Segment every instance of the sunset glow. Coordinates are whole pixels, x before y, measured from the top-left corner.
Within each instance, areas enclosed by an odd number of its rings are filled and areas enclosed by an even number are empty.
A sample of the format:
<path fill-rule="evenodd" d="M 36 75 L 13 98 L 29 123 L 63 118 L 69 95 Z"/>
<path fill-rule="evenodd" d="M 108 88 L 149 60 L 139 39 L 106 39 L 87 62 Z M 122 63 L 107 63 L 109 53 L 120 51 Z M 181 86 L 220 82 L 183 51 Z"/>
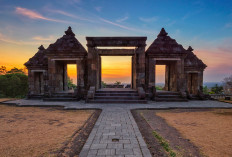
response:
<path fill-rule="evenodd" d="M 156 38 L 161 28 L 164 27 L 170 37 L 173 38 L 186 49 L 190 46 L 194 49 L 194 53 L 208 66 L 204 73 L 204 82 L 217 82 L 232 74 L 232 7 L 232 1 L 226 0 L 221 1 L 217 0 L 213 1 L 209 0 L 199 1 L 155 1 L 151 0 L 145 1 L 122 1 L 124 0 L 110 1 L 104 0 L 94 3 L 88 0 L 67 0 L 53 1 L 49 0 L 33 1 L 27 1 L 23 0 L 17 1 L 12 1 L 2 0 L 0 7 L 0 66 L 6 66 L 8 70 L 14 67 L 24 68 L 23 64 L 37 52 L 38 48 L 41 44 L 46 48 L 51 44 L 64 35 L 64 32 L 70 25 L 79 42 L 87 49 L 86 36 L 147 36 L 147 49 Z M 114 82 L 119 79 L 122 82 L 131 82 L 131 63 L 130 59 L 109 57 L 105 60 L 103 56 L 102 69 L 102 77 L 105 82 Z M 69 75 L 74 79 L 74 74 L 70 70 Z"/>
<path fill-rule="evenodd" d="M 114 82 L 119 81 L 122 83 L 131 83 L 131 57 L 123 56 L 103 56 L 102 59 L 102 81 L 106 82 L 107 83 L 116 83 Z"/>
<path fill-rule="evenodd" d="M 67 70 L 68 78 L 69 76 L 72 81 L 73 79 L 73 84 L 77 84 L 77 68 L 76 64 L 68 64 L 67 66 Z"/>

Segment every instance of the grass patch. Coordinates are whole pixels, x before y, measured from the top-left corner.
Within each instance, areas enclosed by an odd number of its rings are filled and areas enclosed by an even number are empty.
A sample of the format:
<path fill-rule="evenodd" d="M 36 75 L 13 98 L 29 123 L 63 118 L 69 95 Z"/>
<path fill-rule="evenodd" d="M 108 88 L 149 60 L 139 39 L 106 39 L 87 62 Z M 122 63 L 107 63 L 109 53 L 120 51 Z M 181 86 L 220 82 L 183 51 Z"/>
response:
<path fill-rule="evenodd" d="M 169 156 L 174 157 L 176 157 L 176 153 L 172 150 L 168 142 L 161 136 L 155 131 L 153 131 L 153 134 L 154 136 L 159 142 L 164 149 L 169 155 Z"/>

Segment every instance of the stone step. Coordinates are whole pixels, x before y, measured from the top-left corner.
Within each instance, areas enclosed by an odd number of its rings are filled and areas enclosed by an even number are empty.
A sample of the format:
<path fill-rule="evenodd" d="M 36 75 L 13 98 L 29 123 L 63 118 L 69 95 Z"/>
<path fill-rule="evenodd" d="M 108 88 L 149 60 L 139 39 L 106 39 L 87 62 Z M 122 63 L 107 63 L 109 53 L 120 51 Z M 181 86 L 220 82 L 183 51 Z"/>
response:
<path fill-rule="evenodd" d="M 157 92 L 157 95 L 180 95 L 180 93 L 178 92 L 171 92 L 167 91 L 169 92 Z"/>
<path fill-rule="evenodd" d="M 95 96 L 139 96 L 138 93 L 95 93 Z"/>
<path fill-rule="evenodd" d="M 181 98 L 181 96 L 179 95 L 157 95 L 158 98 Z"/>
<path fill-rule="evenodd" d="M 106 100 L 107 99 L 122 100 L 139 100 L 139 97 L 137 96 L 97 96 L 95 95 L 94 99 L 96 100 L 97 99 Z"/>
<path fill-rule="evenodd" d="M 147 101 L 145 100 L 125 100 L 111 99 L 106 100 L 100 99 L 96 99 L 98 100 L 87 100 L 88 103 L 147 103 Z"/>
<path fill-rule="evenodd" d="M 44 98 L 43 101 L 77 101 L 77 99 L 75 98 Z"/>
<path fill-rule="evenodd" d="M 73 95 L 52 95 L 51 98 L 75 98 L 75 96 Z"/>
<path fill-rule="evenodd" d="M 187 102 L 188 100 L 184 98 L 157 98 L 156 96 L 155 101 L 160 102 Z"/>
<path fill-rule="evenodd" d="M 53 96 L 73 96 L 74 93 L 52 93 Z"/>
<path fill-rule="evenodd" d="M 96 93 L 137 93 L 137 91 L 96 91 Z"/>
<path fill-rule="evenodd" d="M 40 100 L 38 99 L 43 99 L 43 95 L 30 95 L 29 99 Z"/>

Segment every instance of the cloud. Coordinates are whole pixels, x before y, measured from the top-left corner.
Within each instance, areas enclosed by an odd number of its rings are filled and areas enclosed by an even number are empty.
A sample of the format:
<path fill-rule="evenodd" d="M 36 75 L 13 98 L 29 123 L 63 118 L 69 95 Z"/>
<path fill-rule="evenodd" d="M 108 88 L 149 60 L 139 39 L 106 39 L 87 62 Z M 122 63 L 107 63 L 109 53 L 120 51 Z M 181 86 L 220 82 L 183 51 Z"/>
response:
<path fill-rule="evenodd" d="M 42 41 L 51 41 L 55 40 L 55 37 L 51 35 L 52 36 L 44 37 L 40 36 L 36 36 L 32 38 L 33 40 Z"/>
<path fill-rule="evenodd" d="M 129 30 L 136 30 L 133 28 L 127 27 L 113 22 L 102 18 L 99 19 L 104 22 L 118 27 Z"/>
<path fill-rule="evenodd" d="M 95 6 L 97 7 L 94 7 L 96 11 L 100 12 L 102 9 L 103 8 L 99 6 Z"/>
<path fill-rule="evenodd" d="M 75 15 L 67 12 L 65 12 L 61 10 L 46 9 L 47 11 L 59 14 L 73 18 L 78 19 L 84 21 L 93 22 L 95 21 L 87 18 L 86 18 Z"/>
<path fill-rule="evenodd" d="M 50 21 L 57 22 L 65 23 L 69 23 L 69 22 L 61 20 L 53 19 L 45 17 L 42 15 L 36 12 L 25 8 L 18 7 L 17 6 L 15 10 L 16 14 L 17 14 L 25 16 L 31 19 L 38 19 Z"/>
<path fill-rule="evenodd" d="M 127 16 L 124 17 L 116 20 L 116 22 L 120 22 L 118 23 L 126 21 L 129 17 Z"/>
<path fill-rule="evenodd" d="M 225 26 L 225 28 L 232 28 L 232 23 L 226 23 Z"/>
<path fill-rule="evenodd" d="M 143 22 L 148 22 L 146 23 L 154 22 L 158 20 L 158 17 L 156 16 L 148 18 L 139 17 L 139 20 Z"/>
<path fill-rule="evenodd" d="M 32 38 L 33 40 L 28 41 L 18 40 L 12 39 L 1 33 L 0 34 L 0 41 L 11 44 L 18 45 L 40 45 L 42 40 L 43 42 L 43 44 L 49 44 L 50 42 L 51 41 L 55 39 L 55 37 L 54 36 L 50 36 L 46 38 L 45 37 L 37 36 L 36 36 Z"/>

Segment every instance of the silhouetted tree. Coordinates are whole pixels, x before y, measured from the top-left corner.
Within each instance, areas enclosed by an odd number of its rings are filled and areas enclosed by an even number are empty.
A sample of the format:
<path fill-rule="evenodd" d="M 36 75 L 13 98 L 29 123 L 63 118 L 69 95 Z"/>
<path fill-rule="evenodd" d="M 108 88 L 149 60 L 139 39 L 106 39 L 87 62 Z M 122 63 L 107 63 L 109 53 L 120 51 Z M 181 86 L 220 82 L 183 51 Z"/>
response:
<path fill-rule="evenodd" d="M 215 86 L 211 88 L 211 91 L 216 94 L 222 94 L 223 90 L 223 87 L 222 86 L 218 86 L 218 84 L 215 85 Z"/>
<path fill-rule="evenodd" d="M 1 66 L 0 69 L 0 75 L 5 75 L 7 71 L 5 66 Z"/>

